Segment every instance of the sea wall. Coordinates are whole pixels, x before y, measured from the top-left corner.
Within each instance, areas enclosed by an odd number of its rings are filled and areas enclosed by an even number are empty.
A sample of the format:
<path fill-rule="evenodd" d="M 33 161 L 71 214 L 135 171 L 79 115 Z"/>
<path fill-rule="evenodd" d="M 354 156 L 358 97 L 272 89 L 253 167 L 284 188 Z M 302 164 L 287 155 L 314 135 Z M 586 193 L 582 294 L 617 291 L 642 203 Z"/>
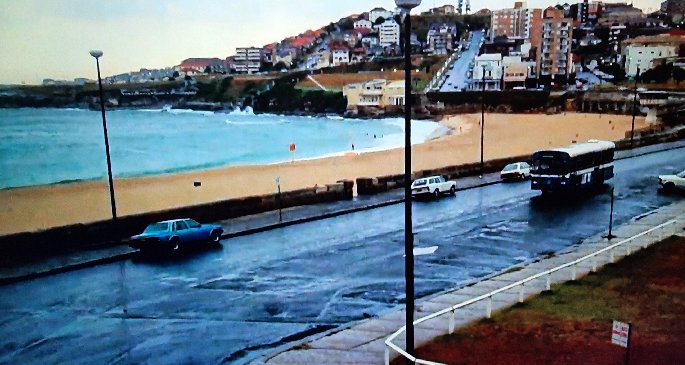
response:
<path fill-rule="evenodd" d="M 369 195 L 376 194 L 403 187 L 405 183 L 404 174 L 397 174 L 370 178 L 366 177 L 356 179 L 357 187 L 357 193 L 360 195 Z M 467 176 L 473 176 L 481 173 L 480 163 L 469 163 L 471 164 L 456 165 L 439 168 L 418 171 L 413 173 L 411 179 L 413 180 L 424 177 L 438 175 L 443 176 L 449 180 Z M 517 156 L 494 160 L 484 161 L 483 168 L 483 173 L 499 172 L 507 164 L 513 162 L 529 160 L 530 156 Z"/>
<path fill-rule="evenodd" d="M 59 227 L 36 232 L 25 232 L 0 237 L 0 249 L 3 253 L 3 261 L 10 261 L 14 258 L 47 256 L 62 251 L 94 244 L 111 245 L 140 232 L 150 223 L 164 220 L 189 217 L 201 222 L 215 222 L 227 219 L 297 206 L 353 199 L 354 181 L 345 180 L 333 184 L 285 192 L 280 195 L 272 194 L 240 198 L 166 210 L 120 217 L 115 221 L 110 220 Z"/>

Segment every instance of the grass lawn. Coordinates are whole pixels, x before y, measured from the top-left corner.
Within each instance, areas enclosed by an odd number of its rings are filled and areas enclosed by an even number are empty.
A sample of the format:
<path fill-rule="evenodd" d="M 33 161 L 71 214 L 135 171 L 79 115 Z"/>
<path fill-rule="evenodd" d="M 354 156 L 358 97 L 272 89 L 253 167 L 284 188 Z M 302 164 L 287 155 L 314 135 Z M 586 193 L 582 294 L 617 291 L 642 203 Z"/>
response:
<path fill-rule="evenodd" d="M 614 264 L 607 265 L 600 271 L 577 281 L 554 286 L 550 292 L 546 292 L 524 303 L 497 313 L 490 319 L 483 319 L 464 328 L 452 335 L 446 335 L 417 350 L 419 358 L 449 364 L 624 364 L 625 349 L 611 343 L 612 320 L 633 323 L 629 364 L 685 364 L 685 265 L 685 238 L 671 237 L 662 242 Z M 405 364 L 402 358 L 394 360 L 393 364 Z"/>

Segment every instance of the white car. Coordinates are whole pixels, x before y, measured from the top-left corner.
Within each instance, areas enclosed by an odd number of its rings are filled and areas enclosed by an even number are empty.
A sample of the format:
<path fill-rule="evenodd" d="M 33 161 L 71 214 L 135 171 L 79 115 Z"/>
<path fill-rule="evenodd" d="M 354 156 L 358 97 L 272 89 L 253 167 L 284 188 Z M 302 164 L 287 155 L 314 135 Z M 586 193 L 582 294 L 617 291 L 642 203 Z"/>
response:
<path fill-rule="evenodd" d="M 412 197 L 423 196 L 427 196 L 431 195 L 437 198 L 442 194 L 448 193 L 452 195 L 456 195 L 456 181 L 447 181 L 441 176 L 429 176 L 431 177 L 421 178 L 414 181 L 411 186 L 411 191 Z"/>
<path fill-rule="evenodd" d="M 660 186 L 667 191 L 672 191 L 676 189 L 685 189 L 685 170 L 677 174 L 673 175 L 662 175 L 658 176 Z"/>
<path fill-rule="evenodd" d="M 524 180 L 530 177 L 530 165 L 525 162 L 517 162 L 506 165 L 501 172 L 500 176 L 502 180 Z"/>

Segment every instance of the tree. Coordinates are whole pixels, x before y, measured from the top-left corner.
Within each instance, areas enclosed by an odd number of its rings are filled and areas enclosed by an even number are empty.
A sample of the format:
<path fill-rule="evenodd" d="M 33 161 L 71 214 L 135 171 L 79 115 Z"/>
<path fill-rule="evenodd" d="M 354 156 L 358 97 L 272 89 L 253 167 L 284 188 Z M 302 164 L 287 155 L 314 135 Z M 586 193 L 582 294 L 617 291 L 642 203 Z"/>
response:
<path fill-rule="evenodd" d="M 375 20 L 374 25 L 379 25 L 385 22 L 385 18 L 381 17 L 379 17 Z"/>
<path fill-rule="evenodd" d="M 179 77 L 179 73 L 178 71 L 174 71 L 172 75 L 173 78 L 175 78 Z"/>
<path fill-rule="evenodd" d="M 204 72 L 204 73 L 209 74 L 212 72 L 212 69 L 209 65 L 205 67 Z"/>

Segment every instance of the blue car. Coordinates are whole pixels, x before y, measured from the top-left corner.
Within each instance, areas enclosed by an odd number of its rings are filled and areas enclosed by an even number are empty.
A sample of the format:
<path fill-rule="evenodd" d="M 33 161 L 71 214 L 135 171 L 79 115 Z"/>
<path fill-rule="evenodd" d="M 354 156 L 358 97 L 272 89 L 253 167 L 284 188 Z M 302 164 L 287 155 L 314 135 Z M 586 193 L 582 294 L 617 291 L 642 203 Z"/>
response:
<path fill-rule="evenodd" d="M 151 224 L 140 234 L 131 237 L 129 246 L 142 251 L 175 251 L 194 248 L 199 244 L 214 243 L 219 243 L 223 230 L 221 226 L 213 224 L 201 224 L 192 219 L 187 218 L 164 221 Z"/>

